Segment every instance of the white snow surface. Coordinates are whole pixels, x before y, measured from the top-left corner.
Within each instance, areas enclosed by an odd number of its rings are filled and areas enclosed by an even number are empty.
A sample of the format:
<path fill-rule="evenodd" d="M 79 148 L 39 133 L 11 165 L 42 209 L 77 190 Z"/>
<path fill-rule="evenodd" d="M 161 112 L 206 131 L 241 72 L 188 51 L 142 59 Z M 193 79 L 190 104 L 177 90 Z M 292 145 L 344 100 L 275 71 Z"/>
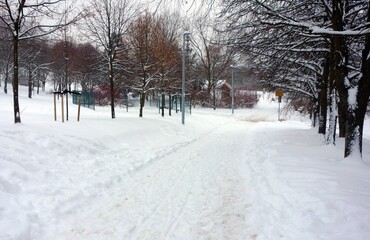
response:
<path fill-rule="evenodd" d="M 60 99 L 57 106 L 58 122 L 53 121 L 53 95 L 43 93 L 28 99 L 22 87 L 20 101 L 22 124 L 13 124 L 12 96 L 0 92 L 0 240 L 94 240 L 153 239 L 206 240 L 223 239 L 227 240 L 300 239 L 364 240 L 370 238 L 370 167 L 367 162 L 370 158 L 370 119 L 365 124 L 363 161 L 357 157 L 343 159 L 343 140 L 338 138 L 336 147 L 325 145 L 323 137 L 312 128 L 308 120 L 297 115 L 286 116 L 284 122 L 277 121 L 277 102 L 262 99 L 254 109 L 237 109 L 234 115 L 228 110 L 193 109 L 192 114 L 187 113 L 185 126 L 181 124 L 181 114 L 173 112 L 171 116 L 161 117 L 156 108 L 148 106 L 144 109 L 144 118 L 138 118 L 138 108 L 130 108 L 128 113 L 122 108 L 117 108 L 116 119 L 110 119 L 110 107 L 97 107 L 96 111 L 81 108 L 81 122 L 76 121 L 77 107 L 69 103 L 69 122 L 61 123 Z"/>

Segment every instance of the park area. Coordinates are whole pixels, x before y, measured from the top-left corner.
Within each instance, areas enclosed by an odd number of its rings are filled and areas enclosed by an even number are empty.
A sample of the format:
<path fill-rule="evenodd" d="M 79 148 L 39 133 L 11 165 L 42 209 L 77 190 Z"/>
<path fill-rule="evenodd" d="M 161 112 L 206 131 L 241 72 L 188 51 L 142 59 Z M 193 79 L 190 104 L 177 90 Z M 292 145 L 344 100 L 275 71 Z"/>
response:
<path fill-rule="evenodd" d="M 311 125 L 310 120 L 297 113 L 283 115 L 284 121 L 277 121 L 277 101 L 272 101 L 268 95 L 262 95 L 257 105 L 252 109 L 236 109 L 233 116 L 230 109 L 214 110 L 196 107 L 191 114 L 187 113 L 185 125 L 181 125 L 181 113 L 174 113 L 170 116 L 161 117 L 157 108 L 146 106 L 144 118 L 138 118 L 138 108 L 116 108 L 116 119 L 110 119 L 110 108 L 97 106 L 95 110 L 81 107 L 81 120 L 77 122 L 77 105 L 69 104 L 69 121 L 62 124 L 58 108 L 58 119 L 54 122 L 52 94 L 43 93 L 28 100 L 26 89 L 21 87 L 20 98 L 22 124 L 13 124 L 12 95 L 0 94 L 0 240 L 101 240 L 144 239 L 200 240 L 204 239 L 247 240 L 286 239 L 315 240 L 323 239 L 327 240 L 370 239 L 370 118 L 366 119 L 365 125 L 363 159 L 354 156 L 343 159 L 343 139 L 337 139 L 337 145 L 326 145 L 323 138 Z"/>

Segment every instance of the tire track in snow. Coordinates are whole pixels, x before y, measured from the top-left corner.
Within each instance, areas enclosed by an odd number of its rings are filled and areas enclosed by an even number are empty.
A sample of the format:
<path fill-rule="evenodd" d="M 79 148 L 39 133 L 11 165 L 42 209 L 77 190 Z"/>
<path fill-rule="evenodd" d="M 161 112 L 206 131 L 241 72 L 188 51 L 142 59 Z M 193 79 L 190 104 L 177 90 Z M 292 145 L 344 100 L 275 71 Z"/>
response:
<path fill-rule="evenodd" d="M 168 209 L 167 215 L 170 216 L 171 214 L 169 210 L 171 209 L 171 200 L 176 194 L 176 187 L 178 187 L 183 179 L 185 177 L 189 167 L 192 164 L 191 160 L 197 156 L 194 156 L 187 159 L 189 161 L 184 164 L 181 168 L 181 173 L 177 174 L 171 183 L 171 185 L 168 189 L 165 196 L 162 196 L 162 199 L 166 199 L 164 201 L 160 201 L 156 204 L 154 208 L 150 209 L 148 214 L 147 214 L 142 218 L 142 222 L 140 223 L 140 227 L 135 229 L 131 234 L 132 234 L 129 239 L 139 239 L 138 237 L 141 231 L 144 231 L 148 226 L 150 222 L 160 211 L 164 211 Z M 155 176 L 155 179 L 152 179 L 149 189 L 152 190 L 153 183 L 159 180 L 159 176 Z M 168 222 L 171 224 L 171 220 L 175 219 L 168 217 L 170 220 L 163 226 L 169 226 Z M 168 173 L 171 167 L 167 167 L 167 169 L 162 172 Z M 153 197 L 146 200 L 147 203 L 153 201 Z M 153 194 L 149 191 L 148 195 Z M 187 204 L 185 200 L 183 205 Z M 160 235 L 163 236 L 163 234 Z"/>
<path fill-rule="evenodd" d="M 232 123 L 232 121 L 228 121 L 225 125 L 222 126 L 220 125 L 206 132 L 199 136 L 194 138 L 189 141 L 180 143 L 174 146 L 172 146 L 168 149 L 162 150 L 158 150 L 153 157 L 149 158 L 149 160 L 140 165 L 133 168 L 133 169 L 129 170 L 129 174 L 133 175 L 135 173 L 145 169 L 146 168 L 164 158 L 176 153 L 178 151 L 198 142 L 207 137 L 222 127 L 223 127 Z"/>
<path fill-rule="evenodd" d="M 189 200 L 189 198 L 191 194 L 196 181 L 197 179 L 198 181 L 199 175 L 200 167 L 197 168 L 197 172 L 196 174 L 192 176 L 193 180 L 192 184 L 190 188 L 190 191 L 187 191 L 186 195 L 184 200 L 180 206 L 180 209 L 173 215 L 176 215 L 172 218 L 168 218 L 166 230 L 162 233 L 162 235 L 167 237 L 171 231 L 172 231 L 176 228 L 179 223 L 180 218 L 184 213 L 185 207 Z"/>
<path fill-rule="evenodd" d="M 202 189 L 195 190 L 198 195 L 203 195 L 200 200 L 208 199 L 209 196 L 204 196 L 204 192 L 207 192 L 209 187 L 201 183 L 202 179 L 199 176 L 202 168 L 203 174 L 208 174 L 213 185 L 217 184 L 216 188 L 222 188 L 220 180 L 211 174 L 204 171 L 208 169 L 210 164 L 208 155 L 213 154 L 212 152 L 204 154 L 203 152 L 207 152 L 202 141 L 207 142 L 217 139 L 224 139 L 228 135 L 217 136 L 232 122 L 230 121 L 225 125 L 207 133 L 166 156 L 161 157 L 164 161 L 161 163 L 167 163 L 166 159 L 173 156 L 184 155 L 183 151 L 187 152 L 186 148 L 192 148 L 199 151 L 198 155 L 187 157 L 187 156 L 171 161 L 175 165 L 166 166 L 158 172 L 154 179 L 151 180 L 145 203 L 155 202 L 159 200 L 151 195 L 157 196 L 162 193 L 154 188 L 158 186 L 159 179 L 164 177 L 172 179 L 173 183 L 170 188 L 162 198 L 162 204 L 156 204 L 154 208 L 144 217 L 145 221 L 140 224 L 140 228 L 136 227 L 132 234 L 130 239 L 148 239 L 145 234 L 151 224 L 153 225 L 152 221 L 157 221 L 158 215 L 165 215 L 167 219 L 166 223 L 161 222 L 161 226 L 157 233 L 160 239 L 176 239 L 170 236 L 175 232 L 185 211 L 193 214 L 193 209 L 189 210 L 187 206 L 189 199 L 197 201 L 197 196 L 194 198 L 194 185 L 198 184 Z M 179 168 L 182 168 L 181 173 L 174 181 L 173 176 L 168 172 L 177 172 Z M 226 162 L 218 167 L 217 171 L 221 171 L 226 164 Z M 181 188 L 184 182 L 188 183 L 188 188 Z M 227 146 L 232 150 L 233 143 Z M 202 164 L 200 160 L 205 160 L 206 162 Z M 155 225 L 150 228 L 155 230 Z M 215 193 L 211 198 L 215 199 Z M 221 146 L 215 146 L 216 149 Z M 211 220 L 208 217 L 207 221 Z M 236 192 L 240 193 L 240 191 L 234 191 Z M 218 211 L 222 210 L 221 207 Z M 241 218 L 244 222 L 243 217 Z"/>
<path fill-rule="evenodd" d="M 146 190 L 148 185 L 141 182 L 146 173 L 163 172 L 163 167 L 165 167 L 169 164 L 179 164 L 179 161 L 173 160 L 172 156 L 177 155 L 183 155 L 178 153 L 190 145 L 195 144 L 200 140 L 213 132 L 213 130 L 211 130 L 189 141 L 178 145 L 161 154 L 154 157 L 149 161 L 136 168 L 132 171 L 126 171 L 122 172 L 120 183 L 126 185 L 122 188 L 124 191 L 115 192 L 114 195 L 109 197 L 108 192 L 96 197 L 96 201 L 91 204 L 89 202 L 89 207 L 79 214 L 84 219 L 93 219 L 95 214 L 99 214 L 99 219 L 108 219 L 117 218 L 116 213 L 112 213 L 111 211 L 120 211 L 125 212 L 126 210 L 121 208 L 127 203 L 122 204 L 118 202 L 125 198 L 124 195 L 128 194 L 131 198 L 138 199 L 141 204 L 143 192 L 147 193 L 151 190 Z M 68 234 L 68 239 L 101 239 L 108 231 L 104 229 L 99 230 L 99 228 L 91 227 L 95 224 L 93 220 L 91 224 L 81 224 L 79 223 L 71 225 L 72 228 Z M 134 217 L 133 222 L 138 222 L 139 224 L 129 227 L 121 233 L 126 239 L 137 232 L 137 227 L 145 216 L 140 218 Z M 165 206 L 160 201 L 156 200 L 150 205 L 152 213 L 151 216 L 153 216 L 160 210 L 160 206 Z M 178 168 L 169 167 L 166 171 L 176 173 Z M 109 184 L 102 182 L 103 185 L 107 185 L 109 192 L 112 192 L 114 186 L 109 186 Z M 107 207 L 101 204 L 106 204 L 108 197 L 112 199 Z M 109 156 L 109 152 L 103 152 L 104 158 L 105 160 Z M 116 155 L 117 149 L 110 152 Z M 187 159 L 183 159 L 185 164 L 191 157 Z M 118 183 L 115 183 L 115 188 L 119 187 Z M 147 218 L 146 222 L 150 222 L 151 218 Z M 130 200 L 126 198 L 126 202 L 130 202 Z M 141 214 L 135 213 L 135 215 L 143 215 Z M 61 235 L 59 239 L 64 239 Z M 95 159 L 99 159 L 98 155 Z M 175 184 L 173 188 L 175 190 Z M 66 233 L 60 233 L 64 235 Z M 146 239 L 152 239 L 150 237 Z"/>
<path fill-rule="evenodd" d="M 239 152 L 244 146 L 238 143 L 239 138 L 234 136 L 235 132 L 230 133 L 228 127 L 231 122 L 214 131 L 209 136 L 200 140 L 198 146 L 191 145 L 192 148 L 200 153 L 198 159 L 194 159 L 193 170 L 197 165 L 197 176 L 193 176 L 193 187 L 191 187 L 191 198 L 189 190 L 184 198 L 187 199 L 178 211 L 173 211 L 172 215 L 178 214 L 175 219 L 169 217 L 168 222 L 171 224 L 169 229 L 164 228 L 163 233 L 163 237 L 158 239 L 237 239 L 242 234 L 247 235 L 245 225 L 245 209 L 248 208 L 243 195 L 245 191 L 243 182 L 243 178 L 239 175 L 237 167 Z M 193 235 L 189 234 L 189 229 L 181 233 L 190 235 L 189 236 L 178 234 L 179 230 L 179 225 L 183 225 L 186 218 L 182 219 L 184 214 L 191 215 L 189 218 L 194 218 L 191 228 L 193 228 Z M 207 143 L 214 147 L 207 147 Z M 225 180 L 230 182 L 225 185 Z M 232 167 L 228 166 L 231 164 L 235 165 Z"/>
<path fill-rule="evenodd" d="M 120 185 L 110 197 L 101 199 L 91 206 L 91 211 L 81 215 L 81 219 L 93 219 L 88 222 L 81 220 L 71 231 L 67 238 L 60 239 L 134 239 L 174 239 L 178 240 L 199 239 L 225 239 L 232 240 L 244 233 L 246 208 L 245 189 L 239 171 L 237 158 L 244 147 L 239 138 L 247 128 L 237 132 L 231 125 L 234 121 L 228 121 L 223 125 L 187 142 L 176 146 L 151 158 L 151 160 L 128 173 L 123 173 Z"/>
<path fill-rule="evenodd" d="M 246 193 L 245 179 L 241 174 L 244 147 L 244 143 L 249 126 L 244 123 L 235 122 L 234 124 L 239 124 L 240 128 L 236 131 L 234 126 L 225 126 L 219 131 L 215 133 L 215 139 L 221 139 L 215 142 L 217 147 L 224 149 L 221 151 L 217 151 L 213 159 L 219 164 L 212 170 L 216 172 L 213 182 L 211 179 L 204 187 L 213 188 L 219 188 L 214 194 L 219 195 L 219 200 L 214 207 L 206 208 L 200 219 L 204 224 L 201 230 L 202 239 L 228 239 L 226 240 L 239 239 L 241 235 L 245 239 L 253 239 L 253 235 L 248 233 L 249 230 L 246 225 L 247 210 L 249 206 Z M 209 158 L 209 152 L 205 152 L 205 158 Z"/>

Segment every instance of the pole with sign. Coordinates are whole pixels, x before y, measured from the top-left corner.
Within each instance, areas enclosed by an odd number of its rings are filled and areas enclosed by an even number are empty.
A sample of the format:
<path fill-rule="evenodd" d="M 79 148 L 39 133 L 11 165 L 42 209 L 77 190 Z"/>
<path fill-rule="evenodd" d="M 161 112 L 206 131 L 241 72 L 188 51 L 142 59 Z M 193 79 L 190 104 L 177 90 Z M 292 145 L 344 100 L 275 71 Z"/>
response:
<path fill-rule="evenodd" d="M 277 89 L 275 93 L 275 96 L 279 97 L 278 98 L 278 121 L 280 121 L 280 106 L 282 98 L 284 94 L 282 90 L 283 89 Z"/>

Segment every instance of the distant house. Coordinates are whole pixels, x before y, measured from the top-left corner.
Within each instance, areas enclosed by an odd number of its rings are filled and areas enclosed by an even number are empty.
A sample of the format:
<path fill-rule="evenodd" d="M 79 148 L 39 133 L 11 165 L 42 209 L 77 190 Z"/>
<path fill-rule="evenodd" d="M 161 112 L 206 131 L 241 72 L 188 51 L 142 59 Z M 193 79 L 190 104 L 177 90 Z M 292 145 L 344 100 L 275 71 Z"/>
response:
<path fill-rule="evenodd" d="M 234 86 L 234 106 L 238 108 L 250 108 L 254 106 L 258 101 L 258 97 L 256 88 L 252 86 Z M 225 80 L 219 80 L 216 86 L 216 96 L 217 106 L 222 107 L 227 107 L 231 106 L 232 98 L 232 86 Z"/>
<path fill-rule="evenodd" d="M 254 87 L 246 86 L 236 87 L 234 94 L 235 104 L 235 106 L 243 108 L 250 108 L 254 106 L 258 101 L 258 96 L 257 91 Z"/>
<path fill-rule="evenodd" d="M 222 107 L 232 106 L 231 105 L 231 94 L 232 86 L 225 80 L 219 80 L 217 83 L 215 91 L 216 97 L 217 106 Z"/>
<path fill-rule="evenodd" d="M 234 86 L 234 106 L 237 108 L 250 108 L 254 106 L 258 101 L 257 89 L 254 87 L 249 85 L 239 86 Z M 231 107 L 232 99 L 232 86 L 225 80 L 218 80 L 215 89 L 215 98 L 217 107 L 226 108 Z M 210 95 L 205 95 L 207 87 L 208 86 L 204 86 L 203 91 L 197 93 L 196 98 L 194 102 L 198 102 L 203 106 L 214 106 L 205 103 L 209 103 L 212 98 L 213 100 L 213 91 L 209 92 Z"/>

